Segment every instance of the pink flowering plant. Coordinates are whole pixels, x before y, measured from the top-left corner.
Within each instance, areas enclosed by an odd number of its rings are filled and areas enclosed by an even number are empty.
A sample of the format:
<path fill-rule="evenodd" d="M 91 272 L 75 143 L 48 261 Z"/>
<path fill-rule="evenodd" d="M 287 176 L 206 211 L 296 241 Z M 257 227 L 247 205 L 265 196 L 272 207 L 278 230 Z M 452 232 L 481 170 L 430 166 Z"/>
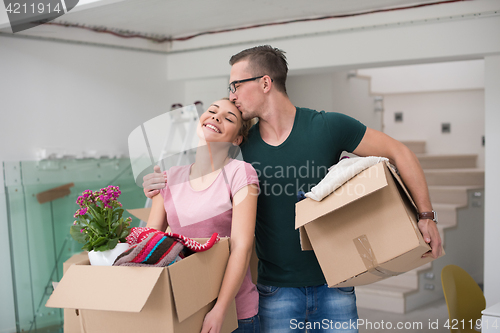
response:
<path fill-rule="evenodd" d="M 84 250 L 104 251 L 112 249 L 120 242 L 124 243 L 130 232 L 130 227 L 131 217 L 124 219 L 122 216 L 123 213 L 122 204 L 117 200 L 121 193 L 118 186 L 109 186 L 95 192 L 88 190 L 84 191 L 78 198 L 76 202 L 80 207 L 74 215 L 76 219 L 70 229 L 71 236 L 79 243 L 86 244 L 81 248 Z"/>

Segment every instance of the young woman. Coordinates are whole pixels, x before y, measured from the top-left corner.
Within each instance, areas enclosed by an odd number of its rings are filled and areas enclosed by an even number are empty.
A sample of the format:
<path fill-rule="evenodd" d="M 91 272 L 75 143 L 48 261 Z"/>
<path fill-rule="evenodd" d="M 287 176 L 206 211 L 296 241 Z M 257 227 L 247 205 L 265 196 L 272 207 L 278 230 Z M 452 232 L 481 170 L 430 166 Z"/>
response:
<path fill-rule="evenodd" d="M 169 225 L 172 232 L 191 237 L 210 237 L 215 231 L 222 237 L 230 237 L 231 252 L 217 301 L 212 310 L 205 317 L 201 333 L 219 333 L 229 305 L 235 298 L 239 325 L 235 332 L 259 332 L 258 307 L 258 293 L 251 279 L 249 263 L 253 247 L 257 200 L 259 190 L 257 174 L 251 165 L 245 162 L 233 159 L 234 150 L 243 142 L 251 126 L 251 122 L 242 120 L 240 111 L 226 98 L 213 103 L 200 117 L 200 122 L 197 128 L 199 143 L 196 153 L 195 162 L 191 165 L 173 167 L 165 172 L 166 186 L 153 199 L 152 207 L 147 226 L 164 232 Z"/>

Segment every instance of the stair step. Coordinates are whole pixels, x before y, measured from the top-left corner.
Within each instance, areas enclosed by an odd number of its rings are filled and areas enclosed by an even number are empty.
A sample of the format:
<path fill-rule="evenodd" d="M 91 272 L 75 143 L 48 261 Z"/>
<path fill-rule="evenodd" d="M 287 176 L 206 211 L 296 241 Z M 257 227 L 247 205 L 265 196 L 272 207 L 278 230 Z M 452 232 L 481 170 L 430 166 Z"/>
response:
<path fill-rule="evenodd" d="M 425 264 L 412 270 L 397 276 L 391 277 L 371 284 L 372 287 L 384 286 L 391 287 L 395 287 L 411 289 L 418 289 L 418 276 L 422 270 L 427 270 L 431 268 L 433 263 L 429 262 Z"/>
<path fill-rule="evenodd" d="M 452 227 L 456 226 L 457 222 L 457 208 L 459 208 L 459 205 L 455 204 L 433 204 L 433 209 L 437 212 L 438 216 L 438 226 L 447 227 Z"/>
<path fill-rule="evenodd" d="M 373 284 L 369 285 L 356 287 L 356 292 L 357 306 L 360 308 L 364 308 L 396 313 L 405 313 L 405 295 L 416 291 L 416 288 L 408 288 L 393 286 L 376 285 Z"/>
<path fill-rule="evenodd" d="M 449 169 L 460 168 L 475 168 L 477 165 L 477 155 L 427 155 L 417 154 L 417 156 L 423 169 L 441 169 L 445 168 Z"/>
<path fill-rule="evenodd" d="M 445 229 L 455 227 L 457 224 L 457 209 L 459 206 L 455 204 L 433 204 L 433 208 L 438 214 L 438 223 L 437 227 L 441 237 L 443 248 L 445 245 L 445 240 L 444 231 Z"/>
<path fill-rule="evenodd" d="M 428 269 L 432 268 L 432 262 L 429 262 L 409 272 L 414 272 L 414 274 L 417 274 L 424 270 L 428 270 Z"/>
<path fill-rule="evenodd" d="M 432 204 L 456 204 L 460 207 L 464 207 L 467 206 L 468 200 L 468 196 L 467 191 L 482 188 L 481 186 L 429 186 L 429 192 Z"/>
<path fill-rule="evenodd" d="M 478 169 L 428 169 L 424 171 L 427 182 L 429 186 L 451 186 L 455 185 L 462 186 L 484 186 L 484 170 Z"/>
<path fill-rule="evenodd" d="M 391 277 L 374 283 L 372 285 L 373 287 L 380 286 L 389 286 L 389 287 L 393 286 L 403 288 L 418 288 L 418 274 L 416 270 L 411 271 L 407 272 L 400 275 Z"/>
<path fill-rule="evenodd" d="M 412 151 L 416 154 L 424 154 L 426 151 L 426 142 L 424 141 L 400 141 L 404 144 Z"/>

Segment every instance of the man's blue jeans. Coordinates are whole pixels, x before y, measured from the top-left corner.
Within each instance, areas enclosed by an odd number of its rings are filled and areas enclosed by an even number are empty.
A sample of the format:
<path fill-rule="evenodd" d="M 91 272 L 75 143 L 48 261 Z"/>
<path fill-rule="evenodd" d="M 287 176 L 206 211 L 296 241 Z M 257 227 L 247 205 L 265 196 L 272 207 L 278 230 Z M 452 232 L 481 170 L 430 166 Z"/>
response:
<path fill-rule="evenodd" d="M 290 288 L 269 286 L 257 284 L 257 288 L 259 292 L 259 315 L 262 333 L 307 332 L 326 332 L 337 331 L 353 333 L 358 333 L 357 322 L 358 317 L 354 287 L 340 288 L 330 288 L 326 285 L 311 287 Z"/>

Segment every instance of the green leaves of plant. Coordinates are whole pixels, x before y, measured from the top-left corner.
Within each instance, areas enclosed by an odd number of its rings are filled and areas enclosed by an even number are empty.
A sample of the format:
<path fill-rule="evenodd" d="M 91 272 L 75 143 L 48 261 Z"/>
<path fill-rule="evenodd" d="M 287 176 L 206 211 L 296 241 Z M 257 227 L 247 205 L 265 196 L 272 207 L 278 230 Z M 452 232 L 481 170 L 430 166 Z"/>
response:
<path fill-rule="evenodd" d="M 118 242 L 126 242 L 126 238 L 130 233 L 130 218 L 124 219 L 123 217 L 124 209 L 118 208 L 122 205 L 116 200 L 121 192 L 118 187 L 110 186 L 98 192 L 93 193 L 89 190 L 84 192 L 77 202 L 81 208 L 87 207 L 86 215 L 79 215 L 80 208 L 75 215 L 76 220 L 74 224 L 70 229 L 71 236 L 77 241 L 84 244 L 83 250 L 105 251 L 115 248 Z M 80 199 L 86 194 L 92 196 L 87 200 Z M 100 196 L 104 196 L 105 199 L 96 199 Z M 105 200 L 109 204 L 104 204 Z M 111 196 L 110 200 L 107 195 Z"/>
<path fill-rule="evenodd" d="M 124 229 L 126 230 L 122 230 L 121 234 L 119 236 L 120 240 L 123 239 L 124 239 L 130 234 L 130 230 L 128 229 Z"/>
<path fill-rule="evenodd" d="M 104 242 L 106 243 L 99 244 L 95 244 L 93 245 L 94 251 L 106 251 L 115 248 L 118 243 L 118 239 L 114 238 L 109 240 L 104 238 Z"/>
<path fill-rule="evenodd" d="M 76 225 L 72 225 L 70 228 L 70 234 L 77 242 L 82 243 L 86 243 L 86 234 L 80 232 L 81 228 L 80 226 Z"/>
<path fill-rule="evenodd" d="M 124 211 L 123 209 L 115 209 L 113 213 L 112 220 L 114 222 L 115 222 L 122 218 L 122 215 Z"/>
<path fill-rule="evenodd" d="M 114 239 L 109 240 L 108 245 L 109 249 L 111 249 L 115 248 L 118 243 L 118 239 L 116 238 L 112 238 Z"/>

